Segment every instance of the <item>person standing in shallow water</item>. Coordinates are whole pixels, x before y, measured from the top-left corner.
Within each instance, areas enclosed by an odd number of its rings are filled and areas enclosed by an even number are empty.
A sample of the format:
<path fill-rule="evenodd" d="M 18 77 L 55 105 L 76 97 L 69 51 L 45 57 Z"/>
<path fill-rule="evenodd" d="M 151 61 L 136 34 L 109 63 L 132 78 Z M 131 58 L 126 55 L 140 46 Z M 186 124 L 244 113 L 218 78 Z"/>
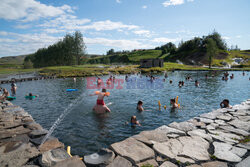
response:
<path fill-rule="evenodd" d="M 111 111 L 104 102 L 104 98 L 105 96 L 109 96 L 111 94 L 108 92 L 106 92 L 106 89 L 102 89 L 102 92 L 96 91 L 95 94 L 90 94 L 90 96 L 98 95 L 97 99 L 97 103 L 96 104 L 93 108 L 94 111 L 98 114 L 102 114 L 107 112 L 111 112 Z"/>
<path fill-rule="evenodd" d="M 16 93 L 17 85 L 16 87 L 15 81 L 12 81 L 11 86 L 11 91 L 14 96 Z"/>

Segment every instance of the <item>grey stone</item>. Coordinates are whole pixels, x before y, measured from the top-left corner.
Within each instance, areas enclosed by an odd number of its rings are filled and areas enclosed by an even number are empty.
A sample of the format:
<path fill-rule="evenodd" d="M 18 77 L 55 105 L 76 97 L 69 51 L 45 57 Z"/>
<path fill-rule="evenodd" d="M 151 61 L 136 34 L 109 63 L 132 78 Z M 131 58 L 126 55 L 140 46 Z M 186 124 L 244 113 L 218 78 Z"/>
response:
<path fill-rule="evenodd" d="M 65 160 L 57 162 L 53 167 L 86 167 L 86 166 L 83 162 L 78 156 L 74 156 L 68 159 L 65 159 Z"/>
<path fill-rule="evenodd" d="M 215 130 L 218 126 L 219 128 L 219 125 L 215 123 L 210 123 L 212 124 L 207 125 L 206 129 L 211 130 Z"/>
<path fill-rule="evenodd" d="M 250 165 L 250 156 L 249 156 L 242 161 L 235 166 L 237 167 L 249 167 Z"/>
<path fill-rule="evenodd" d="M 239 141 L 231 139 L 227 137 L 216 135 L 210 134 L 212 138 L 220 141 L 223 142 L 227 143 L 232 145 L 236 143 L 239 143 Z"/>
<path fill-rule="evenodd" d="M 202 167 L 202 166 L 195 164 L 191 165 L 185 167 Z"/>
<path fill-rule="evenodd" d="M 247 132 L 243 130 L 234 128 L 235 127 L 229 126 L 220 126 L 219 128 L 223 129 L 230 132 L 234 132 L 233 133 L 245 136 L 249 136 L 250 134 L 250 133 Z"/>
<path fill-rule="evenodd" d="M 17 135 L 26 134 L 30 132 L 30 130 L 26 128 L 25 128 L 22 126 L 18 126 L 18 127 L 10 129 L 5 129 L 0 131 L 0 139 L 2 139 L 16 136 Z"/>
<path fill-rule="evenodd" d="M 154 158 L 155 154 L 153 150 L 144 144 L 140 142 L 135 139 L 131 138 L 129 138 L 125 140 L 117 143 L 112 144 L 111 147 L 118 155 L 122 156 L 127 158 L 135 164 L 136 164 L 143 161 L 147 159 Z"/>
<path fill-rule="evenodd" d="M 246 122 L 249 122 L 250 120 L 250 116 L 237 116 L 239 120 Z"/>
<path fill-rule="evenodd" d="M 236 154 L 235 155 L 235 150 L 234 150 L 232 145 L 225 143 L 215 142 L 213 143 L 214 149 L 214 156 L 215 156 L 219 159 L 231 162 L 240 162 L 242 160 L 240 156 Z"/>
<path fill-rule="evenodd" d="M 220 119 L 226 121 L 230 121 L 232 118 L 232 116 L 224 114 L 225 115 L 221 115 L 217 116 L 217 119 Z"/>
<path fill-rule="evenodd" d="M 37 138 L 45 135 L 49 132 L 48 131 L 44 129 L 40 130 L 34 130 L 29 133 L 29 137 L 33 139 L 33 138 Z"/>
<path fill-rule="evenodd" d="M 156 129 L 157 130 L 161 132 L 161 133 L 172 134 L 176 134 L 181 136 L 186 135 L 186 133 L 180 130 L 166 126 L 167 125 L 164 125 Z"/>
<path fill-rule="evenodd" d="M 240 140 L 244 138 L 243 137 L 232 133 L 225 133 L 224 131 L 218 130 L 209 130 L 209 133 L 211 133 L 219 136 L 228 138 L 236 140 Z"/>
<path fill-rule="evenodd" d="M 132 167 L 132 163 L 126 159 L 118 155 L 111 164 L 110 164 L 106 167 Z"/>
<path fill-rule="evenodd" d="M 161 143 L 155 143 L 153 147 L 155 151 L 164 156 L 169 157 L 173 159 L 179 160 L 184 163 L 187 162 L 193 163 L 195 162 L 191 159 L 198 160 L 208 160 L 210 159 L 207 150 L 209 147 L 209 143 L 201 137 L 197 136 L 187 137 L 189 136 L 182 136 L 184 137 L 180 137 L 177 139 L 170 139 L 169 141 Z M 180 156 L 191 157 L 189 158 L 185 158 Z"/>
<path fill-rule="evenodd" d="M 216 123 L 219 125 L 225 125 L 223 126 L 228 125 L 224 120 L 223 120 L 215 120 L 215 124 Z"/>
<path fill-rule="evenodd" d="M 244 149 L 250 150 L 250 142 L 245 143 L 237 144 L 237 147 L 246 148 Z"/>
<path fill-rule="evenodd" d="M 101 149 L 99 152 L 84 156 L 84 162 L 89 165 L 107 165 L 109 164 L 114 160 L 115 156 L 114 152 L 108 149 Z"/>
<path fill-rule="evenodd" d="M 203 122 L 207 124 L 212 123 L 215 121 L 210 119 L 204 118 L 197 118 L 201 121 L 199 122 Z"/>
<path fill-rule="evenodd" d="M 230 114 L 232 114 L 234 116 L 246 116 L 247 114 L 248 113 L 244 110 L 238 110 L 235 112 L 230 112 Z"/>
<path fill-rule="evenodd" d="M 17 135 L 9 138 L 1 139 L 0 138 L 0 143 L 15 142 L 19 142 L 28 143 L 30 139 L 27 134 L 20 134 L 22 135 Z"/>
<path fill-rule="evenodd" d="M 182 122 L 178 123 L 176 122 L 173 122 L 167 126 L 183 131 L 186 132 L 196 129 L 196 125 L 195 127 L 192 123 L 186 122 Z"/>
<path fill-rule="evenodd" d="M 157 130 L 153 130 L 149 131 L 142 131 L 138 136 L 137 134 L 135 138 L 140 141 L 145 143 L 148 144 L 152 143 L 153 144 L 155 142 L 163 142 L 168 140 L 167 134 L 165 133 L 163 133 Z M 146 137 L 146 141 L 145 139 Z"/>
<path fill-rule="evenodd" d="M 247 150 L 247 149 L 236 147 L 232 147 L 232 148 L 231 152 L 239 156 L 240 157 L 244 156 L 246 154 Z"/>
<path fill-rule="evenodd" d="M 169 161 L 164 162 L 161 166 L 160 164 L 160 167 L 178 167 L 178 166 Z"/>
<path fill-rule="evenodd" d="M 200 115 L 200 117 L 205 118 L 212 119 L 216 119 L 217 116 L 223 114 L 217 111 L 212 111 L 214 112 L 205 113 Z"/>
<path fill-rule="evenodd" d="M 206 128 L 206 124 L 203 122 L 199 122 L 195 119 L 192 119 L 187 121 L 195 125 L 196 127 L 204 129 Z"/>
<path fill-rule="evenodd" d="M 53 149 L 60 148 L 64 148 L 64 144 L 60 142 L 57 138 L 51 138 L 47 140 L 41 145 L 39 147 L 40 152 L 45 152 Z"/>
<path fill-rule="evenodd" d="M 42 130 L 43 129 L 40 124 L 34 123 L 36 122 L 32 122 L 25 125 L 25 126 L 30 129 L 33 130 Z"/>
<path fill-rule="evenodd" d="M 152 165 L 154 167 L 158 167 L 158 163 L 154 160 L 156 159 L 151 159 L 146 161 L 145 161 L 138 164 L 136 165 L 139 167 L 141 167 L 145 165 Z"/>
<path fill-rule="evenodd" d="M 197 129 L 196 130 L 190 131 L 189 130 L 188 135 L 193 136 L 199 136 L 205 139 L 206 139 L 206 140 L 211 142 L 212 141 L 212 137 L 210 135 L 206 134 L 206 131 L 205 130 Z"/>
<path fill-rule="evenodd" d="M 227 163 L 219 161 L 213 161 L 211 162 L 202 163 L 201 165 L 203 167 L 228 167 Z"/>
<path fill-rule="evenodd" d="M 56 165 L 56 163 L 70 158 L 69 154 L 63 149 L 59 148 L 57 149 L 56 149 L 44 152 L 39 160 L 39 162 L 42 166 L 46 167 L 50 167 L 51 166 Z"/>
<path fill-rule="evenodd" d="M 233 120 L 227 123 L 234 126 L 240 129 L 244 130 L 248 132 L 250 131 L 250 123 L 249 122 L 245 122 L 238 119 L 234 119 L 236 120 Z"/>
<path fill-rule="evenodd" d="M 176 138 L 180 136 L 176 134 L 175 134 L 167 134 L 167 137 L 172 138 Z"/>
<path fill-rule="evenodd" d="M 9 142 L 7 143 L 6 143 L 0 147 L 0 166 L 22 166 L 26 164 L 29 159 L 34 157 L 38 156 L 39 152 L 38 150 L 29 143 L 15 142 Z"/>

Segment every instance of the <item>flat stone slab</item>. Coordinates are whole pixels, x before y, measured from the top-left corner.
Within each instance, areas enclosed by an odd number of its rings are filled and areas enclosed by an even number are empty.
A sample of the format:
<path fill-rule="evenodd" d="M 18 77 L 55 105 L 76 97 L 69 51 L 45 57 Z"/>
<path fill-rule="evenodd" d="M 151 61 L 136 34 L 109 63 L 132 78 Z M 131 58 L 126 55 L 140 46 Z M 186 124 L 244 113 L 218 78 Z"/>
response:
<path fill-rule="evenodd" d="M 227 123 L 234 126 L 240 129 L 244 130 L 248 132 L 250 131 L 250 123 L 249 122 L 245 122 L 238 119 L 234 119 L 236 120 L 233 120 Z"/>
<path fill-rule="evenodd" d="M 200 120 L 200 122 L 204 122 L 205 124 L 209 124 L 214 122 L 214 120 L 205 118 L 201 118 L 197 117 L 198 120 Z"/>
<path fill-rule="evenodd" d="M 154 158 L 155 154 L 153 150 L 141 142 L 140 142 L 133 138 L 129 138 L 125 140 L 117 143 L 112 144 L 111 147 L 117 154 L 126 158 L 133 162 L 135 164 L 136 164 L 145 160 Z"/>
<path fill-rule="evenodd" d="M 187 162 L 194 163 L 194 160 L 208 160 L 210 159 L 209 154 L 207 150 L 209 147 L 209 143 L 201 137 L 197 136 L 187 137 L 189 136 L 182 136 L 184 137 L 180 137 L 177 139 L 170 139 L 169 141 L 161 143 L 155 143 L 153 147 L 155 151 L 164 156 L 174 159 L 179 160 L 184 163 Z M 185 158 L 182 156 L 189 157 L 191 158 Z"/>
<path fill-rule="evenodd" d="M 110 164 L 106 167 L 132 167 L 132 163 L 126 159 L 118 155 L 111 164 Z"/>
<path fill-rule="evenodd" d="M 237 147 L 246 148 L 244 149 L 250 150 L 250 142 L 246 142 L 248 143 L 243 143 L 237 144 Z"/>
<path fill-rule="evenodd" d="M 240 148 L 232 146 L 232 145 L 225 143 L 215 142 L 213 143 L 214 149 L 214 156 L 215 156 L 219 159 L 231 162 L 239 162 L 243 159 L 241 157 L 248 151 L 245 149 Z"/>
<path fill-rule="evenodd" d="M 238 119 L 245 122 L 249 122 L 250 120 L 250 116 L 237 116 Z"/>
<path fill-rule="evenodd" d="M 227 163 L 219 161 L 213 161 L 211 162 L 202 163 L 201 165 L 203 167 L 228 167 Z"/>
<path fill-rule="evenodd" d="M 217 119 L 220 119 L 226 121 L 230 121 L 232 118 L 232 116 L 223 114 L 224 115 L 221 115 L 217 116 Z"/>
<path fill-rule="evenodd" d="M 200 117 L 210 119 L 216 119 L 216 117 L 222 114 L 223 113 L 221 113 L 217 111 L 212 111 L 214 112 L 205 113 L 200 115 Z"/>
<path fill-rule="evenodd" d="M 156 129 L 157 130 L 161 132 L 161 133 L 172 134 L 176 134 L 182 136 L 186 135 L 186 133 L 180 130 L 166 126 L 167 125 L 164 125 Z"/>
<path fill-rule="evenodd" d="M 84 156 L 84 162 L 88 165 L 93 165 L 98 166 L 103 165 L 107 165 L 109 164 L 114 160 L 115 156 L 114 152 L 108 149 L 101 149 L 99 152 Z"/>
<path fill-rule="evenodd" d="M 51 138 L 51 139 L 44 141 L 46 142 L 39 146 L 40 153 L 41 152 L 45 152 L 53 149 L 60 148 L 64 148 L 64 144 L 60 142 L 57 138 Z"/>
<path fill-rule="evenodd" d="M 250 165 L 250 156 L 249 156 L 242 161 L 235 166 L 237 167 L 249 167 Z"/>
<path fill-rule="evenodd" d="M 25 165 L 30 158 L 36 157 L 39 153 L 39 151 L 29 143 L 15 142 L 8 142 L 10 143 L 6 143 L 0 147 L 0 165 L 1 167 L 6 166 L 21 166 Z"/>
<path fill-rule="evenodd" d="M 161 166 L 160 164 L 160 167 L 178 167 L 178 166 L 169 161 L 164 162 Z"/>
<path fill-rule="evenodd" d="M 44 136 L 49 132 L 47 130 L 43 129 L 39 130 L 34 130 L 29 133 L 29 137 L 33 139 L 34 138 L 38 138 L 42 136 Z"/>
<path fill-rule="evenodd" d="M 78 156 L 73 156 L 75 157 L 72 157 L 68 159 L 61 161 L 57 163 L 52 167 L 86 167 L 86 166 L 83 162 Z"/>
<path fill-rule="evenodd" d="M 206 124 L 203 122 L 199 122 L 195 119 L 192 119 L 187 121 L 191 123 L 194 125 L 199 128 L 205 129 L 206 128 Z"/>
<path fill-rule="evenodd" d="M 31 130 L 28 129 L 23 127 L 24 126 L 18 126 L 18 127 L 10 129 L 5 129 L 0 131 L 0 139 L 2 139 L 12 137 L 17 135 L 26 134 L 30 132 Z"/>
<path fill-rule="evenodd" d="M 246 131 L 241 129 L 237 129 L 231 126 L 220 126 L 219 128 L 223 129 L 223 130 L 237 134 L 244 136 L 249 136 L 250 134 L 250 133 Z"/>
<path fill-rule="evenodd" d="M 167 126 L 183 131 L 186 132 L 196 129 L 196 126 L 191 123 L 187 122 L 182 122 L 178 123 L 176 122 L 173 122 Z"/>
<path fill-rule="evenodd" d="M 219 125 L 224 125 L 222 126 L 228 125 L 224 120 L 215 120 L 215 123 Z"/>
<path fill-rule="evenodd" d="M 149 167 L 153 166 L 154 167 L 158 167 L 158 163 L 154 160 L 156 159 L 151 159 L 146 161 L 145 161 L 138 164 L 137 165 L 138 167 L 142 167 L 146 165 L 152 165 Z"/>
<path fill-rule="evenodd" d="M 238 135 L 231 133 L 227 133 L 223 131 L 219 130 L 209 130 L 209 133 L 219 136 L 228 138 L 236 140 L 234 139 L 239 140 L 243 139 L 243 136 Z"/>
<path fill-rule="evenodd" d="M 168 140 L 169 139 L 166 133 L 163 133 L 159 131 L 155 130 L 150 130 L 152 131 L 143 131 L 139 134 L 132 137 L 144 143 L 149 144 L 153 144 L 155 142 L 163 142 Z"/>
<path fill-rule="evenodd" d="M 212 137 L 208 134 L 206 134 L 206 131 L 201 129 L 195 129 L 197 130 L 190 131 L 189 130 L 188 135 L 193 136 L 199 136 L 205 139 L 210 142 L 212 142 Z"/>

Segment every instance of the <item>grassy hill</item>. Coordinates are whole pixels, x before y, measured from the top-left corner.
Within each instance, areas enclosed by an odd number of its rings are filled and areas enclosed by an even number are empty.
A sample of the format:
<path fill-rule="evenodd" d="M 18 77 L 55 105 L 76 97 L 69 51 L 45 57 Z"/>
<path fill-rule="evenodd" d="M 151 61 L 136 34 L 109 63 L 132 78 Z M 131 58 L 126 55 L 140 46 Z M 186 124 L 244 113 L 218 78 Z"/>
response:
<path fill-rule="evenodd" d="M 24 61 L 24 58 L 28 55 L 21 55 L 19 56 L 12 56 L 4 57 L 0 58 L 0 65 L 22 65 Z"/>

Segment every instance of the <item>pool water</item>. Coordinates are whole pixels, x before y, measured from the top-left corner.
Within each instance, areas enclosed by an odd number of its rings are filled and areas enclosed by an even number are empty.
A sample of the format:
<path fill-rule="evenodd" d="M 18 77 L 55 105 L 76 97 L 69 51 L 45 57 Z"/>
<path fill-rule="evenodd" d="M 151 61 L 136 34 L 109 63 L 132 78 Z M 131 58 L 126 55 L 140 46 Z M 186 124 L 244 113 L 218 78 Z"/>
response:
<path fill-rule="evenodd" d="M 124 81 L 122 85 L 122 89 L 116 89 L 117 85 L 116 83 L 114 89 L 108 90 L 111 94 L 109 97 L 105 97 L 105 103 L 113 103 L 109 107 L 112 113 L 104 115 L 94 115 L 92 109 L 96 102 L 96 96 L 88 96 L 101 89 L 87 89 L 87 78 L 77 78 L 75 83 L 72 78 L 64 79 L 44 80 L 32 81 L 17 83 L 17 99 L 12 101 L 14 104 L 19 105 L 32 115 L 36 122 L 42 125 L 44 128 L 49 129 L 65 109 L 76 99 L 80 96 L 83 97 L 78 100 L 78 104 L 72 107 L 72 110 L 59 125 L 55 130 L 52 135 L 58 138 L 67 146 L 71 146 L 72 154 L 77 154 L 81 156 L 95 152 L 102 148 L 136 134 L 144 130 L 152 130 L 162 125 L 166 125 L 174 121 L 178 122 L 187 120 L 191 118 L 218 108 L 221 101 L 226 98 L 230 100 L 231 105 L 237 104 L 249 98 L 250 93 L 249 82 L 249 71 L 244 77 L 241 72 L 229 72 L 234 74 L 234 79 L 226 81 L 221 80 L 223 73 L 218 71 L 213 78 L 211 72 L 199 72 L 178 71 L 174 72 L 168 72 L 168 77 L 164 83 L 162 80 L 164 78 L 163 74 L 159 75 L 154 75 L 159 78 L 154 82 L 150 82 L 146 76 L 131 75 L 128 82 Z M 130 120 L 131 115 L 136 115 L 142 126 L 134 128 L 132 128 L 124 123 Z M 180 109 L 173 111 L 170 108 L 170 99 L 179 96 Z M 149 111 L 137 112 L 136 107 L 138 100 L 144 101 L 144 108 Z M 26 99 L 25 95 L 31 92 L 40 96 L 34 99 Z M 158 106 L 158 100 L 160 100 L 162 106 L 166 105 L 168 109 L 159 111 Z M 182 80 L 186 83 L 182 88 L 178 88 L 178 82 Z M 125 75 L 115 75 L 116 79 L 125 79 Z M 184 77 L 189 76 L 193 77 L 193 81 L 186 81 Z M 200 87 L 195 87 L 194 82 L 197 79 L 200 83 Z M 66 89 L 78 89 L 78 91 L 66 92 Z M 10 89 L 10 85 L 3 84 L 1 86 Z M 102 79 L 106 80 L 109 76 L 103 76 Z M 168 83 L 170 79 L 174 82 L 172 84 Z M 207 73 L 209 78 L 205 79 Z M 135 85 L 133 81 L 138 80 Z"/>

